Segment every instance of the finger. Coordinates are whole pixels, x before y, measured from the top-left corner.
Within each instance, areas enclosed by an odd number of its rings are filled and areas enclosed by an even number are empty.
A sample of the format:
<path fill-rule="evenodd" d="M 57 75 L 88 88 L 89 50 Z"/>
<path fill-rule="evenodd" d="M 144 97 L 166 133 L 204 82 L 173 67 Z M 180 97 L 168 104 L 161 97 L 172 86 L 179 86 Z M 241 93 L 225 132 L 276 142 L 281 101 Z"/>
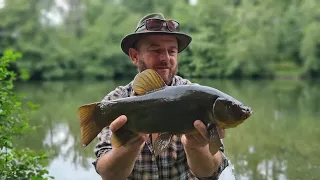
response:
<path fill-rule="evenodd" d="M 125 145 L 125 146 L 134 148 L 138 148 L 138 147 L 142 148 L 142 146 L 145 142 L 147 138 L 147 135 L 141 134 L 139 134 L 139 135 L 129 140 Z"/>
<path fill-rule="evenodd" d="M 145 141 L 147 139 L 147 135 L 146 134 L 138 133 L 138 135 L 132 138 L 128 141 L 128 144 L 133 143 L 138 140 L 140 139 L 141 140 Z"/>
<path fill-rule="evenodd" d="M 192 134 L 185 134 L 183 135 L 184 139 L 183 143 L 187 146 L 198 146 L 196 147 L 205 146 L 207 143 L 207 141 L 203 138 L 201 134 L 196 134 L 198 135 Z"/>
<path fill-rule="evenodd" d="M 217 127 L 220 138 L 223 139 L 225 137 L 225 133 L 227 133 L 224 131 L 226 130 L 219 127 Z"/>
<path fill-rule="evenodd" d="M 188 134 L 185 134 L 181 136 L 181 141 L 182 141 L 184 145 L 188 146 L 190 142 L 195 141 L 196 141 L 192 135 Z"/>
<path fill-rule="evenodd" d="M 124 115 L 122 115 L 120 116 L 113 121 L 110 125 L 110 129 L 113 133 L 114 132 L 121 128 L 127 121 L 127 117 Z"/>
<path fill-rule="evenodd" d="M 193 135 L 189 134 L 184 134 L 184 135 L 186 139 L 196 141 L 196 140 Z"/>
<path fill-rule="evenodd" d="M 196 140 L 197 143 L 203 145 L 207 144 L 208 142 L 208 140 L 204 138 L 201 134 L 193 134 L 190 136 L 192 136 L 194 140 Z"/>
<path fill-rule="evenodd" d="M 127 145 L 136 144 L 137 142 L 140 142 L 144 140 L 144 138 L 143 137 L 139 135 L 140 136 L 136 136 L 132 138 L 126 143 Z M 141 143 L 137 143 L 139 144 Z"/>
<path fill-rule="evenodd" d="M 147 134 L 139 133 L 137 133 L 137 135 L 131 138 L 127 143 L 128 144 L 133 143 L 139 140 L 139 139 L 145 141 L 147 140 L 148 136 Z"/>
<path fill-rule="evenodd" d="M 208 134 L 207 129 L 203 122 L 199 120 L 197 120 L 194 122 L 194 126 L 199 132 L 205 140 L 208 140 Z"/>

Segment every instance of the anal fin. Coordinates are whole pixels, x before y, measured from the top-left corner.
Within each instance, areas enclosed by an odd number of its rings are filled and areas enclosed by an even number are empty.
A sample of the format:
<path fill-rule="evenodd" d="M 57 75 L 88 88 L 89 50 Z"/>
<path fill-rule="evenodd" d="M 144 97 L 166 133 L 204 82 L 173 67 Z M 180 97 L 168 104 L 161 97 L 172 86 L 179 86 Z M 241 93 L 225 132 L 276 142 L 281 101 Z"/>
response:
<path fill-rule="evenodd" d="M 172 134 L 168 133 L 162 133 L 155 139 L 154 146 L 154 152 L 155 156 L 157 156 L 163 152 L 169 145 L 173 136 Z"/>
<path fill-rule="evenodd" d="M 215 124 L 210 123 L 207 125 L 207 129 L 209 136 L 209 149 L 212 155 L 216 154 L 220 148 L 222 145 L 223 147 L 223 145 L 221 141 L 220 136 L 218 132 L 217 127 Z"/>
<path fill-rule="evenodd" d="M 111 136 L 111 142 L 112 146 L 117 148 L 124 145 L 130 140 L 138 136 L 139 135 L 135 132 L 122 127 L 123 128 L 121 128 L 114 132 Z"/>

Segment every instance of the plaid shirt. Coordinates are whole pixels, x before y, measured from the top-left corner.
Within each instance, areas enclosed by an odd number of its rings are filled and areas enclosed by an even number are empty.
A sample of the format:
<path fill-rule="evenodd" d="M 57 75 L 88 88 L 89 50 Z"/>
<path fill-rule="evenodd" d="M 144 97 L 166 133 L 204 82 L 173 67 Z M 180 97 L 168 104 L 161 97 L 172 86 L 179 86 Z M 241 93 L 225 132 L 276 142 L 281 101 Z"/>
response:
<path fill-rule="evenodd" d="M 153 151 L 152 143 L 150 138 L 146 141 L 145 145 L 142 149 L 136 161 L 132 172 L 127 179 L 139 179 L 155 180 L 159 179 L 182 180 L 191 180 L 195 179 L 202 180 L 217 180 L 222 172 L 229 164 L 228 160 L 224 154 L 224 146 L 220 147 L 220 152 L 221 150 L 223 159 L 221 165 L 218 169 L 212 176 L 208 177 L 197 177 L 193 174 L 189 168 L 187 161 L 186 155 L 182 143 L 179 137 L 173 136 L 172 140 L 169 146 L 164 153 L 158 156 L 154 156 Z M 110 127 L 106 127 L 98 134 L 98 142 L 94 150 L 94 152 L 97 158 L 93 163 L 93 164 L 96 169 L 96 163 L 98 158 L 105 153 L 111 150 L 112 148 L 110 141 L 110 138 L 112 133 L 109 128 Z M 102 101 L 106 101 L 119 98 L 125 97 L 129 97 L 132 92 L 132 81 L 128 85 L 124 86 L 120 86 L 106 96 L 104 98 Z M 172 85 L 184 85 L 191 84 L 191 82 L 176 75 L 173 79 Z"/>

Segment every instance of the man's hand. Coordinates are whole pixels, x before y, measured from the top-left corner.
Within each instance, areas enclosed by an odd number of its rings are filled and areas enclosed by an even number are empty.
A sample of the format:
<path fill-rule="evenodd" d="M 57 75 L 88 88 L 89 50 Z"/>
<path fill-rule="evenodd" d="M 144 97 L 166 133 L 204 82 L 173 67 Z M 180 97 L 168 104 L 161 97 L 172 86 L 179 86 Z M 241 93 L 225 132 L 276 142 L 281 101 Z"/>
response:
<path fill-rule="evenodd" d="M 194 123 L 194 127 L 196 128 L 199 133 L 184 134 L 181 138 L 182 143 L 183 143 L 186 148 L 196 148 L 203 147 L 207 146 L 209 141 L 208 137 L 208 133 L 207 129 L 205 125 L 202 121 L 198 120 L 197 119 Z M 222 128 L 217 127 L 220 138 L 223 139 L 225 135 L 225 130 L 221 129 Z"/>
<path fill-rule="evenodd" d="M 113 179 L 125 179 L 129 176 L 133 169 L 135 161 L 140 152 L 144 145 L 147 135 L 143 134 L 139 134 L 139 136 L 133 138 L 123 145 L 117 148 L 113 147 L 111 151 L 108 152 L 101 156 L 97 162 L 97 170 L 98 172 L 104 180 Z M 113 133 L 117 130 L 121 128 L 127 121 L 127 117 L 123 115 L 113 121 L 110 125 L 110 129 Z"/>
<path fill-rule="evenodd" d="M 181 138 L 182 143 L 183 143 L 187 158 L 187 161 L 191 171 L 198 177 L 209 177 L 213 175 L 216 171 L 222 162 L 222 155 L 220 151 L 213 155 L 210 152 L 209 147 L 209 143 L 208 132 L 206 127 L 202 121 L 197 120 L 194 122 L 194 126 L 198 131 L 199 133 L 184 134 Z M 218 127 L 218 131 L 220 138 L 224 138 L 226 132 Z"/>
<path fill-rule="evenodd" d="M 133 138 L 127 142 L 127 143 L 120 147 L 118 148 L 122 148 L 124 150 L 128 150 L 130 151 L 138 149 L 142 149 L 143 145 L 144 145 L 145 141 L 148 137 L 148 136 L 149 135 L 140 133 L 139 136 Z M 112 132 L 113 133 L 122 127 L 127 121 L 127 117 L 125 115 L 121 115 L 123 116 L 120 116 L 116 119 L 110 124 L 110 129 Z"/>

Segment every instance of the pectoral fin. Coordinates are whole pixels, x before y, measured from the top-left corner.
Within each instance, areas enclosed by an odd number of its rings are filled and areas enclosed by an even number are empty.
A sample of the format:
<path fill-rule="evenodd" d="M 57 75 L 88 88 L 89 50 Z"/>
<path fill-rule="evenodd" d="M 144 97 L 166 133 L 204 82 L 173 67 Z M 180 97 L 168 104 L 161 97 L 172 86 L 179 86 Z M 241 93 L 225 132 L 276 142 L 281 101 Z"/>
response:
<path fill-rule="evenodd" d="M 113 147 L 118 147 L 122 146 L 128 142 L 130 140 L 138 136 L 138 134 L 136 132 L 129 130 L 125 128 L 120 128 L 111 135 L 111 143 Z"/>
<path fill-rule="evenodd" d="M 155 140 L 154 146 L 154 150 L 155 156 L 156 156 L 160 154 L 167 148 L 171 141 L 173 135 L 168 133 L 161 133 Z"/>
<path fill-rule="evenodd" d="M 209 149 L 212 155 L 213 155 L 218 152 L 219 148 L 222 146 L 223 146 L 218 132 L 217 128 L 215 124 L 210 123 L 207 125 L 207 129 L 209 136 Z"/>

